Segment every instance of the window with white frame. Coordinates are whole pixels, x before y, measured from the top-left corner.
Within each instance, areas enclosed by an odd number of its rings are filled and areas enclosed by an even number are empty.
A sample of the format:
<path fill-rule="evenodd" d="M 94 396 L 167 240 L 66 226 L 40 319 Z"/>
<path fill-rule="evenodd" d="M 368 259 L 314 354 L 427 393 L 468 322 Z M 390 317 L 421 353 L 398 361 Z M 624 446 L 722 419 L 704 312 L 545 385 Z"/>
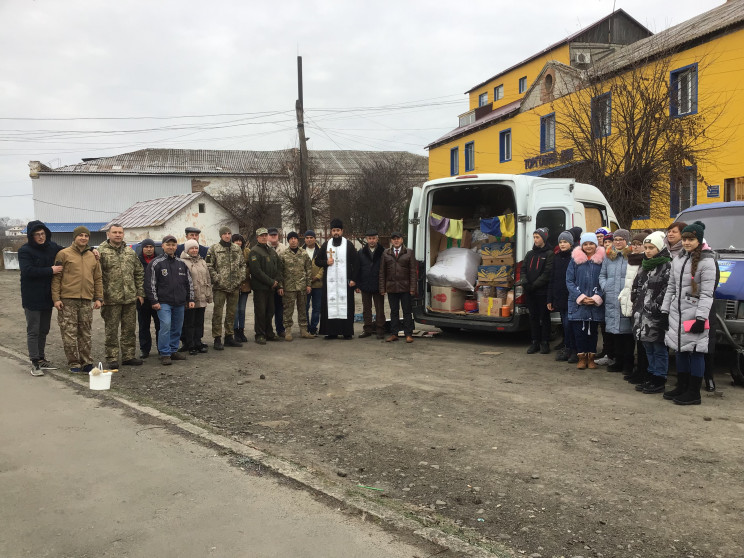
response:
<path fill-rule="evenodd" d="M 459 175 L 459 148 L 455 147 L 451 148 L 450 155 L 450 171 L 452 176 Z"/>
<path fill-rule="evenodd" d="M 499 85 L 494 88 L 494 101 L 498 101 L 504 97 L 504 88 L 503 84 Z"/>
<path fill-rule="evenodd" d="M 512 157 L 512 142 L 511 129 L 506 129 L 508 130 L 501 131 L 499 135 L 499 154 L 500 162 L 504 162 L 511 161 Z"/>
<path fill-rule="evenodd" d="M 593 98 L 591 102 L 591 107 L 592 133 L 594 137 L 605 137 L 610 135 L 612 130 L 611 123 L 611 93 L 609 92 Z"/>
<path fill-rule="evenodd" d="M 465 172 L 472 172 L 474 169 L 474 142 L 471 141 L 465 144 L 464 157 L 465 155 Z"/>
<path fill-rule="evenodd" d="M 518 91 L 520 94 L 525 92 L 526 90 L 527 79 L 526 76 L 521 78 L 520 78 L 518 82 Z"/>
<path fill-rule="evenodd" d="M 683 210 L 697 204 L 697 173 L 695 167 L 686 167 L 680 174 L 671 184 L 670 199 L 670 217 L 674 217 Z"/>
<path fill-rule="evenodd" d="M 546 152 L 555 150 L 555 112 L 540 118 L 540 152 Z"/>
<path fill-rule="evenodd" d="M 698 88 L 697 79 L 697 63 L 689 66 L 672 71 L 670 75 L 670 116 L 682 116 L 697 113 L 697 92 Z"/>
<path fill-rule="evenodd" d="M 487 104 L 488 104 L 488 94 L 489 93 L 485 92 L 479 95 L 479 107 L 483 106 Z"/>

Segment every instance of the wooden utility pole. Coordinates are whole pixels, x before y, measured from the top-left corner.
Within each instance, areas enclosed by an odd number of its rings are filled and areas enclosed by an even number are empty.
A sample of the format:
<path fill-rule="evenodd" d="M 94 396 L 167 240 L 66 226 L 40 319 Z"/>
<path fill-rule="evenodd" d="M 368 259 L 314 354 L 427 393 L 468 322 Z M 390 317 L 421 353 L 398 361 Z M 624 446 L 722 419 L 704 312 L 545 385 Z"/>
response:
<path fill-rule="evenodd" d="M 298 99 L 296 102 L 297 125 L 298 129 L 300 152 L 300 186 L 303 206 L 304 210 L 302 215 L 300 215 L 300 234 L 304 234 L 304 231 L 313 228 L 313 216 L 308 181 L 308 156 L 307 145 L 304 126 L 303 90 L 302 67 L 302 56 L 297 56 L 298 72 Z"/>

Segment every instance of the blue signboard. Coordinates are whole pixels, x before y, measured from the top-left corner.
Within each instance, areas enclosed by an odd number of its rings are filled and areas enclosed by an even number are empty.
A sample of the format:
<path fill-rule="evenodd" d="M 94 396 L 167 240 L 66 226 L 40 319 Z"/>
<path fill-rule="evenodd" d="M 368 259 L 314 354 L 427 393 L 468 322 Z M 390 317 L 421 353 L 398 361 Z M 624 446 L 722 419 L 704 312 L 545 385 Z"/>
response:
<path fill-rule="evenodd" d="M 739 260 L 735 261 L 729 260 L 721 260 L 718 262 L 720 271 L 720 278 L 719 285 L 714 296 L 719 299 L 738 300 L 744 300 L 744 260 Z"/>
<path fill-rule="evenodd" d="M 707 188 L 707 197 L 710 198 L 719 198 L 720 196 L 720 185 L 708 185 Z"/>

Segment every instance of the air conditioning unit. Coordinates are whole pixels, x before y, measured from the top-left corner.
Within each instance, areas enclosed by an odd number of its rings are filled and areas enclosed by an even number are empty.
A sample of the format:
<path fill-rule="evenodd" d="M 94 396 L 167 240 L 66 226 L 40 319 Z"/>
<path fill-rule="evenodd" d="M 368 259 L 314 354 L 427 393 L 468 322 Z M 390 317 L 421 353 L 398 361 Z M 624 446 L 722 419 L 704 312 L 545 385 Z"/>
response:
<path fill-rule="evenodd" d="M 578 52 L 580 53 L 575 53 L 574 57 L 574 61 L 578 64 L 590 64 L 591 62 L 591 54 L 587 52 Z"/>

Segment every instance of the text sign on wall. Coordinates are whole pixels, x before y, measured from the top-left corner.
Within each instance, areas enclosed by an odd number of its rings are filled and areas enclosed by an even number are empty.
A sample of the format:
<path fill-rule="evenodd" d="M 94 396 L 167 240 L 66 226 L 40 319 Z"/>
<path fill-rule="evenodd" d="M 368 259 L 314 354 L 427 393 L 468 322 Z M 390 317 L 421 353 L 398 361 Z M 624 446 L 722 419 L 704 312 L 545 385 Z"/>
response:
<path fill-rule="evenodd" d="M 707 188 L 707 197 L 710 198 L 716 198 L 720 197 L 720 185 L 708 185 Z"/>

